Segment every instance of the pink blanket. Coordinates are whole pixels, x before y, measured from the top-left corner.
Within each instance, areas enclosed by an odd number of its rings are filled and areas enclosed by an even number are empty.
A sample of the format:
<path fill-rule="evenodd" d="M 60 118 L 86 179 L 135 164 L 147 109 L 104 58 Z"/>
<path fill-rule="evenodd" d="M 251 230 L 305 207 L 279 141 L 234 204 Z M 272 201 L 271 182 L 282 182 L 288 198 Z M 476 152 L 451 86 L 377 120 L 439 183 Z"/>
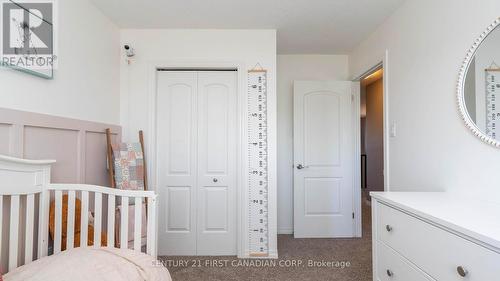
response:
<path fill-rule="evenodd" d="M 130 250 L 110 248 L 77 248 L 71 250 L 65 251 L 58 254 L 43 258 L 18 268 L 3 276 L 5 281 L 65 281 L 69 280 L 76 281 L 148 281 L 172 281 L 168 270 L 159 263 L 151 256 L 145 254 Z"/>

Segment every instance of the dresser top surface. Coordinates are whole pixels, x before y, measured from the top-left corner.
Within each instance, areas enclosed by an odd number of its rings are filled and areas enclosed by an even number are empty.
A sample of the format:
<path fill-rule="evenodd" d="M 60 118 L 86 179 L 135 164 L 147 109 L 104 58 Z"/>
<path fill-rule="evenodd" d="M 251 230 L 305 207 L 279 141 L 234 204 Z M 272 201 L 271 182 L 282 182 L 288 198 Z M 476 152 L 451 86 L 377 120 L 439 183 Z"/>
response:
<path fill-rule="evenodd" d="M 467 198 L 459 195 L 442 192 L 373 192 L 369 194 L 379 201 L 393 206 L 449 229 L 465 235 L 500 250 L 500 204 L 476 199 Z"/>

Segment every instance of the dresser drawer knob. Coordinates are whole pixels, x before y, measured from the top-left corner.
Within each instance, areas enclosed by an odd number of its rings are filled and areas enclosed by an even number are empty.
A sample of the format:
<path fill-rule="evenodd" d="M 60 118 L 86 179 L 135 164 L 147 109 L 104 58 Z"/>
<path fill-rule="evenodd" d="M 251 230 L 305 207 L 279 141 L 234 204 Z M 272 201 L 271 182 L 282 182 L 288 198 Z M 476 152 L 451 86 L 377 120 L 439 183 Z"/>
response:
<path fill-rule="evenodd" d="M 389 277 L 393 277 L 394 273 L 390 270 L 388 268 L 386 272 Z"/>
<path fill-rule="evenodd" d="M 392 226 L 388 225 L 386 225 L 386 229 L 389 233 L 390 232 L 393 230 Z"/>
<path fill-rule="evenodd" d="M 458 266 L 457 269 L 458 274 L 462 277 L 466 277 L 468 274 L 468 273 L 467 269 L 462 266 Z"/>

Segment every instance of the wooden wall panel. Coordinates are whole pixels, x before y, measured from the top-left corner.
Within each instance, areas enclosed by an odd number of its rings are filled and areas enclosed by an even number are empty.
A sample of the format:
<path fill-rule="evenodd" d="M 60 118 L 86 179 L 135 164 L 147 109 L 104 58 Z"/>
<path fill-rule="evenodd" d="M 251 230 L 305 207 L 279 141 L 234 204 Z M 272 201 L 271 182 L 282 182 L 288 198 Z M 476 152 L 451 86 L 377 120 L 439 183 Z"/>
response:
<path fill-rule="evenodd" d="M 9 154 L 10 150 L 11 135 L 11 131 L 12 125 L 10 124 L 0 123 L 0 154 L 4 154 L 5 155 Z"/>
<path fill-rule="evenodd" d="M 79 131 L 75 130 L 47 128 L 45 127 L 38 127 L 24 126 L 24 152 L 23 157 L 29 159 L 57 159 L 56 163 L 52 165 L 53 172 L 51 176 L 51 181 L 59 183 L 72 183 L 79 182 L 80 174 L 80 166 L 79 139 L 78 137 Z"/>
<path fill-rule="evenodd" d="M 86 157 L 85 162 L 85 183 L 106 186 L 110 185 L 109 178 L 107 174 L 101 172 L 107 170 L 106 143 L 106 136 L 104 132 L 87 132 L 86 135 L 85 153 Z M 113 142 L 117 140 L 117 136 L 116 134 L 112 136 Z"/>
<path fill-rule="evenodd" d="M 121 130 L 120 126 L 41 114 L 16 110 L 0 108 L 0 154 L 29 159 L 53 159 L 57 161 L 52 168 L 51 182 L 56 183 L 80 183 L 95 184 L 108 186 L 106 158 L 106 140 L 105 129 L 110 128 L 112 132 L 114 141 L 121 142 Z"/>

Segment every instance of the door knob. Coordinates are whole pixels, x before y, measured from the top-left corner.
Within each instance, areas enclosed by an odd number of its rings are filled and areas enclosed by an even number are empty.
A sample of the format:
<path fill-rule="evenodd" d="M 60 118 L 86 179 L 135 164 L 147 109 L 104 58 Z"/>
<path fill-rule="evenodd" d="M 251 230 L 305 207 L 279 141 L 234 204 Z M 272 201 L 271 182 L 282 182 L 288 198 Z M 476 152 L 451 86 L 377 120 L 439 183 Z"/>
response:
<path fill-rule="evenodd" d="M 297 169 L 302 170 L 300 169 L 309 168 L 307 166 L 303 166 L 302 164 L 298 164 L 297 167 Z"/>
<path fill-rule="evenodd" d="M 213 182 L 216 183 L 218 182 L 218 179 L 217 178 L 213 178 Z"/>
<path fill-rule="evenodd" d="M 458 274 L 462 277 L 466 277 L 468 274 L 468 273 L 467 269 L 462 266 L 458 266 L 457 269 Z"/>
<path fill-rule="evenodd" d="M 392 277 L 394 276 L 394 273 L 389 269 L 387 269 L 386 274 L 387 272 L 387 276 Z"/>

